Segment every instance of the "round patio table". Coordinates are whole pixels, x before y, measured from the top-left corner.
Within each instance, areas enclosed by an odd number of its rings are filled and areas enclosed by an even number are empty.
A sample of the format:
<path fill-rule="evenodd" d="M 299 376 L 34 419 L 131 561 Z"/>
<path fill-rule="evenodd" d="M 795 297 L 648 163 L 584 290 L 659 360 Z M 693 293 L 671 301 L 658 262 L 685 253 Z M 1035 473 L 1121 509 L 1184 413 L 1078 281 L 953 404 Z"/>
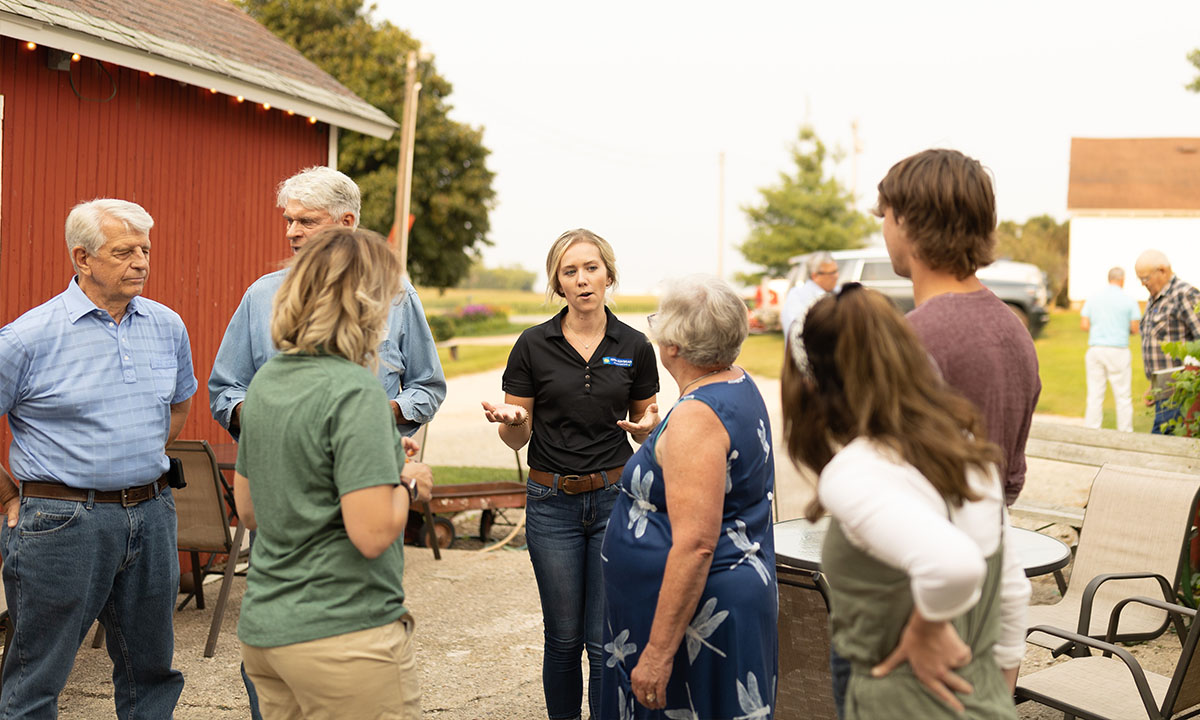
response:
<path fill-rule="evenodd" d="M 828 527 L 829 517 L 823 517 L 815 522 L 799 519 L 780 522 L 774 525 L 776 562 L 780 564 L 811 571 L 819 571 L 822 544 Z M 1009 540 L 1013 543 L 1022 562 L 1027 578 L 1054 572 L 1062 591 L 1065 585 L 1059 571 L 1069 563 L 1071 555 L 1069 547 L 1055 538 L 1033 531 L 1010 526 Z"/>

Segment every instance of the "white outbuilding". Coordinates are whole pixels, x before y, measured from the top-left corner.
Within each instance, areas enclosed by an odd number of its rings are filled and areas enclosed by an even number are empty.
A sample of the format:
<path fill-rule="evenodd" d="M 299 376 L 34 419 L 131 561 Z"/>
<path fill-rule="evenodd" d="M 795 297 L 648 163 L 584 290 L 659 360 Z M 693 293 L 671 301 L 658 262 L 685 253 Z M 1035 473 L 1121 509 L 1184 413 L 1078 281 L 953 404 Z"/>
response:
<path fill-rule="evenodd" d="M 1126 293 L 1144 302 L 1148 295 L 1137 280 L 1133 266 L 1140 252 L 1153 248 L 1165 253 L 1178 277 L 1194 285 L 1200 285 L 1200 138 L 1072 138 L 1071 148 L 1068 208 L 1070 216 L 1069 261 L 1069 296 L 1072 302 L 1081 302 L 1105 286 L 1108 269 L 1118 265 L 1126 270 Z"/>

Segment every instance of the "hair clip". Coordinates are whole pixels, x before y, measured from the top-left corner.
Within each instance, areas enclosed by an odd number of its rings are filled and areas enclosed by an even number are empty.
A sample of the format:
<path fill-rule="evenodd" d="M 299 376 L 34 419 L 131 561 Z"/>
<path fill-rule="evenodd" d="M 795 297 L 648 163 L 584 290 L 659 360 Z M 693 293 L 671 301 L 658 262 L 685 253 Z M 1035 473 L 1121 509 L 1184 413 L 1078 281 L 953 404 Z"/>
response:
<path fill-rule="evenodd" d="M 835 294 L 835 297 L 840 300 L 843 295 L 851 291 L 863 289 L 862 283 L 856 282 L 849 282 L 842 285 Z"/>
<path fill-rule="evenodd" d="M 801 376 L 812 379 L 812 373 L 802 334 L 804 321 L 799 319 L 791 324 L 788 334 L 788 343 L 792 361 Z"/>

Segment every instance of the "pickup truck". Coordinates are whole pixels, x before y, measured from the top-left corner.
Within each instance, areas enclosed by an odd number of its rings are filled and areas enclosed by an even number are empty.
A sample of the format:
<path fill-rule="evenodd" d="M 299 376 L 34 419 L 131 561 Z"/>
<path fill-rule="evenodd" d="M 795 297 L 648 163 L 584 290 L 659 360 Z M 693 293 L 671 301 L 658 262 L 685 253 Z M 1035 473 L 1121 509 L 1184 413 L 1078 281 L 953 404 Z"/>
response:
<path fill-rule="evenodd" d="M 1048 291 L 1044 274 L 1036 265 L 1006 260 L 998 260 L 977 272 L 978 279 L 1010 308 L 1025 325 L 1033 337 L 1037 336 L 1048 321 L 1047 301 Z M 914 308 L 911 280 L 897 275 L 893 269 L 885 247 L 873 247 L 861 249 L 830 252 L 839 267 L 839 283 L 858 282 L 889 297 L 903 313 Z M 788 274 L 789 288 L 804 281 L 809 254 L 791 257 L 791 269 Z"/>

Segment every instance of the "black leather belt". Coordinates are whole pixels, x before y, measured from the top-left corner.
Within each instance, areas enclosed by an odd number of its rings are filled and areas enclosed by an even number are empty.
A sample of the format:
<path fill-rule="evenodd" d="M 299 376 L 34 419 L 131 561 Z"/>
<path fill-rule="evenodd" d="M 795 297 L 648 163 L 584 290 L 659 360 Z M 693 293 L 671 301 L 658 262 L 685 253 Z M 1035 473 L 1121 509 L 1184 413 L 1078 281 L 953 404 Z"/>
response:
<path fill-rule="evenodd" d="M 29 481 L 21 483 L 21 495 L 27 497 L 85 502 L 91 499 L 95 502 L 118 503 L 125 507 L 133 506 L 155 497 L 167 487 L 167 479 L 165 475 L 155 481 L 141 486 L 111 491 L 95 491 L 67 486 L 62 484 Z"/>

